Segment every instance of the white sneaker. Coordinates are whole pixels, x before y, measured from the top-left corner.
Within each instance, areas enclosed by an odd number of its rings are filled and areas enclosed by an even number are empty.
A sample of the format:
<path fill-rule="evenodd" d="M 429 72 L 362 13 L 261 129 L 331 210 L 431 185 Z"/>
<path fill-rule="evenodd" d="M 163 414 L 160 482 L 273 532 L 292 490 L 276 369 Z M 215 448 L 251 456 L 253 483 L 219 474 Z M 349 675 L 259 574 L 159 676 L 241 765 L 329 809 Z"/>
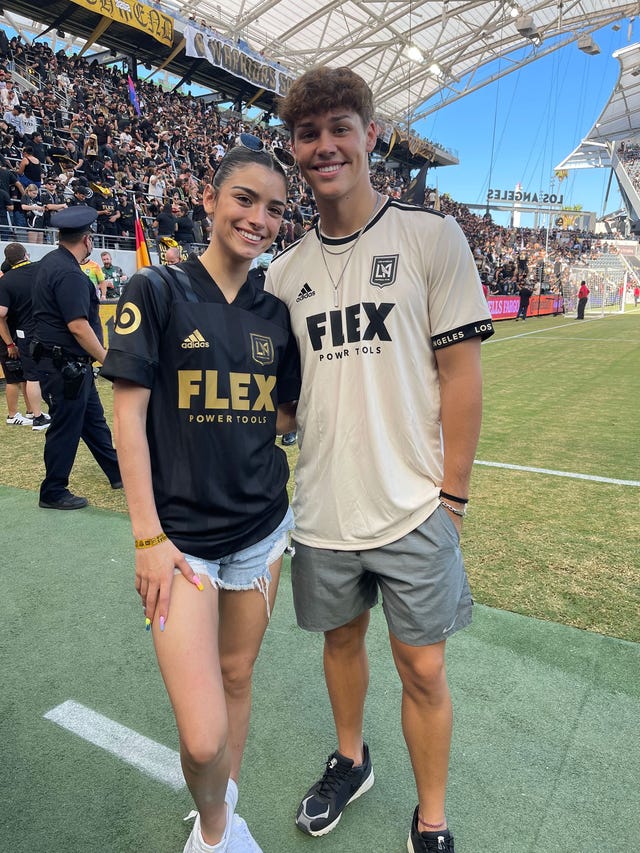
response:
<path fill-rule="evenodd" d="M 240 815 L 234 814 L 231 834 L 227 848 L 227 853 L 264 853 L 251 834 L 245 820 Z"/>
<path fill-rule="evenodd" d="M 32 425 L 32 420 L 25 417 L 18 411 L 13 417 L 7 417 L 6 421 L 7 425 Z"/>
<path fill-rule="evenodd" d="M 238 795 L 237 785 L 233 780 L 229 779 L 225 800 L 227 807 L 227 822 L 222 839 L 215 845 L 209 845 L 203 839 L 200 827 L 200 816 L 198 812 L 191 812 L 185 820 L 189 819 L 195 815 L 194 826 L 182 853 L 227 853 L 231 850 L 230 839 L 233 832 L 235 807 L 237 803 Z M 236 850 L 240 852 L 239 846 Z"/>
<path fill-rule="evenodd" d="M 196 814 L 193 828 L 184 848 L 183 853 L 211 853 L 215 852 L 226 853 L 227 847 L 225 840 L 225 836 L 215 845 L 210 845 L 205 842 L 202 836 L 200 826 L 200 816 L 198 812 Z M 225 827 L 226 840 L 228 841 L 228 834 Z"/>

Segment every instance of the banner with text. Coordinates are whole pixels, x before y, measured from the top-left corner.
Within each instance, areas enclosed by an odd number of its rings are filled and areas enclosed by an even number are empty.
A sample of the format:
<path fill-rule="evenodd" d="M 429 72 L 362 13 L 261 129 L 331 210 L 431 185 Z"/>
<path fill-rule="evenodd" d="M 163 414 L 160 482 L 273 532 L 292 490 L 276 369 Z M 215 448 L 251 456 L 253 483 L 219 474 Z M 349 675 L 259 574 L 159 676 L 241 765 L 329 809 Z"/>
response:
<path fill-rule="evenodd" d="M 77 5 L 117 22 L 134 28 L 150 35 L 156 40 L 168 46 L 172 46 L 174 33 L 173 19 L 167 15 L 142 3 L 129 0 L 71 0 Z"/>
<path fill-rule="evenodd" d="M 253 85 L 283 96 L 287 93 L 295 78 L 260 57 L 248 52 L 232 42 L 212 32 L 204 32 L 194 27 L 186 26 L 184 32 L 186 43 L 186 55 L 190 57 L 206 59 L 209 63 L 228 72 L 234 76 L 244 80 Z"/>
<path fill-rule="evenodd" d="M 528 307 L 527 317 L 564 313 L 564 302 L 562 296 L 555 294 L 544 294 L 540 296 L 532 296 Z M 520 302 L 519 295 L 511 296 L 489 296 L 487 300 L 490 312 L 493 320 L 512 319 L 517 316 Z"/>

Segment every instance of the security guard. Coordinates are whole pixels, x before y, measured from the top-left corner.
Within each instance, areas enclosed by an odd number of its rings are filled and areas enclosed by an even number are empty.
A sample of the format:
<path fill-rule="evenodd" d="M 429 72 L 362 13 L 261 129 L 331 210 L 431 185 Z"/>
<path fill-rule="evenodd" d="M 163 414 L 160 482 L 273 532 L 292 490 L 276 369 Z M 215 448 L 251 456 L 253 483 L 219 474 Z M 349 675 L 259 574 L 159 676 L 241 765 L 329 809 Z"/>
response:
<path fill-rule="evenodd" d="M 4 254 L 10 268 L 0 280 L 0 336 L 7 345 L 8 357 L 21 364 L 30 411 L 24 418 L 18 413 L 16 417 L 8 419 L 14 423 L 30 419 L 33 431 L 43 431 L 50 426 L 50 417 L 41 410 L 42 399 L 38 371 L 30 352 L 30 346 L 33 335 L 32 286 L 39 266 L 30 262 L 27 252 L 22 244 L 13 242 L 5 246 Z M 14 392 L 17 403 L 17 387 Z"/>
<path fill-rule="evenodd" d="M 95 290 L 79 265 L 90 257 L 93 244 L 91 225 L 96 221 L 96 210 L 87 206 L 73 206 L 52 215 L 51 226 L 59 228 L 59 248 L 49 253 L 40 265 L 32 293 L 35 326 L 33 354 L 39 368 L 43 393 L 49 403 L 52 420 L 46 438 L 44 453 L 46 475 L 41 485 L 39 507 L 67 510 L 83 508 L 88 502 L 86 498 L 73 495 L 68 489 L 69 477 L 81 437 L 115 489 L 123 487 L 111 435 L 95 385 L 92 364 L 94 360 L 103 362 L 106 355 L 99 316 L 99 305 Z"/>

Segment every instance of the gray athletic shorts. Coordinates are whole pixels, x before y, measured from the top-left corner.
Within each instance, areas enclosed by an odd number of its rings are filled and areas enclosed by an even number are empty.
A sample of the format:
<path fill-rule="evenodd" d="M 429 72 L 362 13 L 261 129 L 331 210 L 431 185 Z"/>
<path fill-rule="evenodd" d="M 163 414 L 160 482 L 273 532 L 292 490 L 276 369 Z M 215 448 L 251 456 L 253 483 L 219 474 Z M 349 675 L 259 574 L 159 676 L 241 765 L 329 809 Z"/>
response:
<path fill-rule="evenodd" d="M 292 561 L 292 578 L 294 602 L 298 625 L 309 631 L 324 632 L 344 625 L 375 605 L 381 592 L 383 610 L 391 633 L 402 642 L 415 646 L 431 645 L 442 641 L 471 622 L 473 603 L 462 559 L 457 529 L 445 509 L 440 505 L 425 522 L 403 538 L 382 547 L 357 551 L 336 551 L 310 547 L 294 541 L 295 551 Z"/>

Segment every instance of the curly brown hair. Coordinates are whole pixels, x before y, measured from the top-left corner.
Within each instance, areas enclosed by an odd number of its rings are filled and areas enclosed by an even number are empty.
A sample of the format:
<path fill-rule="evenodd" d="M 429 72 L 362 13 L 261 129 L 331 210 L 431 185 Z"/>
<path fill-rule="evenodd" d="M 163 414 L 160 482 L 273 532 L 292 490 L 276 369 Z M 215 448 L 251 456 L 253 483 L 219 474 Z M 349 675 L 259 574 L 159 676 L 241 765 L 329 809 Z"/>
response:
<path fill-rule="evenodd" d="M 333 68 L 318 66 L 306 72 L 294 82 L 286 96 L 278 101 L 279 116 L 292 134 L 295 132 L 295 126 L 302 118 L 314 114 L 321 114 L 337 108 L 345 108 L 358 113 L 365 128 L 374 117 L 373 94 L 366 82 L 348 67 Z"/>

